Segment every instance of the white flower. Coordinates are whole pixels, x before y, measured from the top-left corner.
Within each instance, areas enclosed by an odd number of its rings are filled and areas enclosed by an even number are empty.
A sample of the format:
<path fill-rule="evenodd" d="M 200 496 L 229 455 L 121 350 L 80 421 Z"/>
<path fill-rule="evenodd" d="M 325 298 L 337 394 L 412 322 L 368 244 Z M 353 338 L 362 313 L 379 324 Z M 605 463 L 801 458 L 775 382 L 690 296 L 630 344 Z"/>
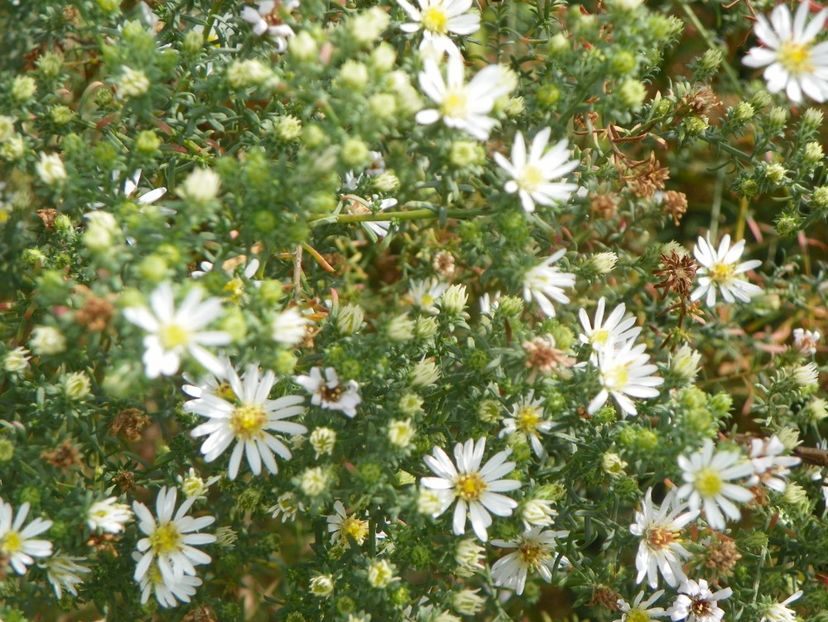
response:
<path fill-rule="evenodd" d="M 204 481 L 196 472 L 194 468 L 190 467 L 186 476 L 178 475 L 176 480 L 187 498 L 193 498 L 197 500 L 205 499 L 208 491 L 210 487 L 222 478 L 219 476 L 213 476 Z"/>
<path fill-rule="evenodd" d="M 548 316 L 553 318 L 556 314 L 552 300 L 564 304 L 571 300 L 564 294 L 563 288 L 575 287 L 575 277 L 573 273 L 562 272 L 555 264 L 565 253 L 565 249 L 561 249 L 525 273 L 523 281 L 523 290 L 524 298 L 528 303 L 534 299 L 540 306 L 541 310 Z"/>
<path fill-rule="evenodd" d="M 806 364 L 798 366 L 793 369 L 793 378 L 799 386 L 803 388 L 814 387 L 818 384 L 819 370 L 815 362 L 810 362 Z"/>
<path fill-rule="evenodd" d="M 381 589 L 387 587 L 390 583 L 400 580 L 395 576 L 396 568 L 386 560 L 382 560 L 376 560 L 370 563 L 368 569 L 368 581 L 371 586 L 377 589 Z"/>
<path fill-rule="evenodd" d="M 272 40 L 277 53 L 283 53 L 287 48 L 287 40 L 295 34 L 288 24 L 281 23 L 278 14 L 279 5 L 288 11 L 299 5 L 299 0 L 278 3 L 274 0 L 262 0 L 256 3 L 256 8 L 245 6 L 242 10 L 241 15 L 242 19 L 252 25 L 253 32 L 257 36 L 261 36 L 266 33 Z"/>
<path fill-rule="evenodd" d="M 537 457 L 542 459 L 546 456 L 546 452 L 541 442 L 541 434 L 545 434 L 555 427 L 554 423 L 544 418 L 543 401 L 539 399 L 534 399 L 534 391 L 530 392 L 525 398 L 513 406 L 511 414 L 503 419 L 503 428 L 500 433 L 499 437 L 517 433 L 525 435 Z"/>
<path fill-rule="evenodd" d="M 294 493 L 287 492 L 280 495 L 277 499 L 277 503 L 268 509 L 274 519 L 278 518 L 281 514 L 281 522 L 285 523 L 293 521 L 299 511 L 304 511 L 304 505 L 298 499 Z"/>
<path fill-rule="evenodd" d="M 803 592 L 801 590 L 796 592 L 784 601 L 770 605 L 764 612 L 763 616 L 759 622 L 797 622 L 796 612 L 786 606 L 802 597 Z"/>
<path fill-rule="evenodd" d="M 179 196 L 197 203 L 206 203 L 216 198 L 220 189 L 221 180 L 218 174 L 209 169 L 200 168 L 196 168 L 186 177 L 182 185 L 177 191 Z"/>
<path fill-rule="evenodd" d="M 310 497 L 315 497 L 320 495 L 326 491 L 330 482 L 330 476 L 328 471 L 322 467 L 307 468 L 300 476 L 300 486 L 303 492 Z"/>
<path fill-rule="evenodd" d="M 659 391 L 655 388 L 663 383 L 663 379 L 652 374 L 658 370 L 656 366 L 649 363 L 649 355 L 645 353 L 645 344 L 634 345 L 632 341 L 598 350 L 597 365 L 602 389 L 589 404 L 588 411 L 592 415 L 603 406 L 611 395 L 621 409 L 624 416 L 637 414 L 636 406 L 630 397 L 646 399 L 658 396 Z"/>
<path fill-rule="evenodd" d="M 52 542 L 45 540 L 33 538 L 48 530 L 52 525 L 52 521 L 39 518 L 34 519 L 23 529 L 23 524 L 28 514 L 31 505 L 27 502 L 21 505 L 13 519 L 13 508 L 0 497 L 0 555 L 6 563 L 10 564 L 17 574 L 22 575 L 26 573 L 28 565 L 34 564 L 34 558 L 47 557 L 52 554 Z"/>
<path fill-rule="evenodd" d="M 795 328 L 793 332 L 794 343 L 796 347 L 806 354 L 814 355 L 816 352 L 817 346 L 821 338 L 821 333 L 817 330 L 812 331 L 801 328 Z"/>
<path fill-rule="evenodd" d="M 486 439 L 481 437 L 476 443 L 471 438 L 463 444 L 457 443 L 454 449 L 455 465 L 443 449 L 434 446 L 432 455 L 424 456 L 425 463 L 438 477 L 421 477 L 421 485 L 427 489 L 437 491 L 443 508 L 432 516 L 439 516 L 456 500 L 453 518 L 453 532 L 457 535 L 465 534 L 465 524 L 468 513 L 474 533 L 483 541 L 487 540 L 487 528 L 492 522 L 490 512 L 498 516 L 510 516 L 518 503 L 501 493 L 516 490 L 522 485 L 518 480 L 500 479 L 515 467 L 515 463 L 507 460 L 512 450 L 507 449 L 496 454 L 481 468 Z"/>
<path fill-rule="evenodd" d="M 327 597 L 333 592 L 334 586 L 332 575 L 316 575 L 312 577 L 309 583 L 309 588 L 312 594 L 318 597 Z"/>
<path fill-rule="evenodd" d="M 389 422 L 387 430 L 387 436 L 391 444 L 400 448 L 407 448 L 415 436 L 416 430 L 411 419 L 399 420 L 394 419 Z"/>
<path fill-rule="evenodd" d="M 179 602 L 189 603 L 197 588 L 203 583 L 199 577 L 185 574 L 179 577 L 164 577 L 160 571 L 157 563 L 153 561 L 146 572 L 138 581 L 141 591 L 141 603 L 146 604 L 153 592 L 158 603 L 165 608 L 169 608 L 177 606 Z M 142 557 L 137 553 L 133 553 L 133 559 L 138 562 Z"/>
<path fill-rule="evenodd" d="M 790 467 L 800 464 L 801 459 L 794 456 L 785 456 L 781 455 L 785 450 L 785 446 L 777 436 L 773 435 L 770 439 L 761 439 L 755 438 L 751 440 L 751 447 L 750 456 L 754 474 L 750 482 L 751 486 L 760 482 L 769 488 L 778 492 L 784 492 L 786 487 L 786 478 L 790 471 Z"/>
<path fill-rule="evenodd" d="M 606 303 L 605 298 L 601 296 L 597 305 L 594 318 L 594 323 L 590 322 L 587 312 L 582 307 L 579 311 L 579 318 L 584 332 L 579 335 L 579 339 L 582 343 L 591 345 L 595 351 L 613 346 L 617 344 L 635 340 L 641 332 L 640 328 L 635 326 L 635 318 L 630 314 L 625 314 L 626 308 L 624 303 L 618 304 L 605 321 L 604 316 Z"/>
<path fill-rule="evenodd" d="M 443 295 L 448 288 L 448 284 L 434 279 L 411 282 L 409 293 L 415 306 L 427 313 L 434 315 L 440 314 L 437 305 Z"/>
<path fill-rule="evenodd" d="M 132 513 L 128 506 L 117 502 L 117 497 L 113 496 L 97 502 L 93 503 L 87 514 L 87 525 L 91 531 L 100 530 L 109 533 L 118 533 L 124 530 L 124 525 L 132 519 Z"/>
<path fill-rule="evenodd" d="M 349 538 L 352 539 L 359 545 L 363 544 L 369 532 L 369 525 L 367 520 L 360 519 L 354 514 L 348 515 L 341 501 L 337 500 L 334 504 L 334 514 L 328 515 L 326 519 L 328 532 L 331 536 L 331 543 L 335 545 L 339 544 L 347 546 Z"/>
<path fill-rule="evenodd" d="M 203 347 L 225 345 L 231 342 L 231 336 L 225 332 L 200 330 L 222 315 L 221 301 L 215 297 L 202 301 L 203 291 L 198 287 L 190 290 L 179 308 L 175 310 L 172 286 L 166 282 L 158 286 L 150 296 L 150 310 L 145 307 L 133 307 L 125 309 L 123 313 L 127 320 L 147 331 L 144 341 L 145 351 L 143 357 L 146 374 L 149 378 L 175 374 L 180 367 L 182 354 L 188 353 L 213 374 L 221 374 L 223 369 L 221 362 Z"/>
<path fill-rule="evenodd" d="M 521 513 L 521 517 L 524 523 L 525 528 L 529 529 L 534 526 L 551 526 L 558 512 L 552 506 L 553 502 L 545 499 L 535 498 L 525 502 Z"/>
<path fill-rule="evenodd" d="M 58 599 L 62 598 L 64 590 L 77 597 L 77 586 L 83 582 L 82 575 L 91 572 L 91 569 L 76 562 L 85 561 L 85 558 L 65 555 L 58 552 L 50 558 L 43 564 L 46 570 L 48 580 L 54 590 L 55 594 Z"/>
<path fill-rule="evenodd" d="M 276 375 L 269 370 L 262 374 L 257 364 L 248 364 L 242 380 L 230 362 L 225 360 L 223 376 L 228 381 L 232 395 L 231 400 L 205 390 L 200 397 L 185 402 L 184 409 L 210 419 L 192 430 L 192 437 L 208 436 L 199 448 L 208 463 L 214 461 L 235 441 L 235 445 L 230 457 L 228 471 L 230 479 L 235 479 L 238 473 L 242 457 L 245 456 L 252 472 L 259 476 L 263 462 L 269 472 L 274 474 L 279 471 L 273 453 L 288 461 L 292 456 L 290 449 L 272 433 L 293 435 L 306 433 L 307 429 L 304 425 L 284 420 L 304 413 L 303 396 L 287 395 L 271 400 L 269 396 L 276 381 Z"/>
<path fill-rule="evenodd" d="M 163 580 L 168 586 L 180 581 L 184 575 L 196 575 L 195 566 L 210 563 L 211 557 L 195 547 L 215 542 L 216 538 L 213 534 L 197 533 L 215 521 L 213 516 L 192 517 L 187 515 L 196 498 L 187 498 L 176 511 L 177 489 L 162 487 L 158 493 L 156 501 L 157 520 L 143 503 L 133 501 L 133 510 L 138 520 L 138 527 L 146 536 L 137 542 L 137 550 L 141 555 L 134 573 L 134 579 L 139 582 L 149 574 L 151 566 L 156 564 Z"/>
<path fill-rule="evenodd" d="M 256 287 L 260 287 L 262 282 L 257 280 L 252 280 L 261 265 L 259 259 L 254 257 L 248 263 L 244 254 L 236 257 L 229 259 L 222 264 L 223 271 L 231 278 L 234 274 L 236 269 L 242 261 L 244 267 L 241 273 L 244 279 L 251 280 Z M 202 278 L 212 271 L 215 267 L 214 263 L 206 260 L 199 263 L 199 269 L 191 272 L 190 276 L 194 279 Z"/>
<path fill-rule="evenodd" d="M 17 374 L 23 372 L 29 365 L 30 353 L 25 347 L 16 347 L 6 353 L 3 359 L 3 367 L 6 372 Z"/>
<path fill-rule="evenodd" d="M 615 620 L 614 622 L 651 622 L 652 619 L 666 616 L 667 612 L 661 607 L 652 607 L 653 603 L 659 599 L 663 594 L 664 590 L 658 590 L 645 600 L 644 599 L 645 592 L 639 592 L 631 605 L 621 598 L 618 602 L 619 610 L 623 613 L 622 617 Z"/>
<path fill-rule="evenodd" d="M 757 14 L 754 32 L 765 47 L 752 47 L 741 62 L 751 67 L 765 67 L 764 76 L 770 92 L 774 93 L 785 90 L 789 99 L 795 102 L 801 102 L 803 93 L 818 102 L 824 102 L 828 96 L 828 41 L 814 45 L 813 40 L 822 32 L 828 13 L 825 9 L 809 20 L 810 2 L 802 1 L 792 20 L 791 11 L 785 3 L 778 4 L 770 14 L 770 23 L 765 16 Z"/>
<path fill-rule="evenodd" d="M 401 30 L 410 33 L 423 29 L 423 37 L 420 48 L 431 46 L 440 52 L 456 55 L 460 54 L 459 50 L 448 34 L 467 35 L 476 32 L 479 28 L 480 19 L 477 13 L 469 12 L 473 0 L 418 0 L 419 8 L 415 7 L 406 0 L 397 0 L 398 4 L 404 9 L 412 21 L 401 26 Z"/>
<path fill-rule="evenodd" d="M 41 153 L 39 161 L 36 166 L 36 171 L 41 180 L 48 185 L 55 185 L 61 183 L 68 177 L 61 157 L 57 154 L 51 154 Z"/>
<path fill-rule="evenodd" d="M 311 403 L 324 409 L 338 410 L 350 418 L 356 416 L 356 407 L 362 402 L 359 393 L 359 385 L 352 380 L 343 385 L 340 382 L 336 370 L 330 366 L 324 369 L 324 379 L 320 367 L 315 367 L 310 370 L 309 375 L 301 375 L 294 378 L 295 382 L 312 394 Z"/>
<path fill-rule="evenodd" d="M 515 549 L 515 551 L 506 555 L 493 564 L 491 571 L 494 585 L 514 590 L 519 595 L 523 593 L 528 573 L 538 573 L 546 582 L 550 582 L 552 578 L 552 570 L 556 567 L 565 567 L 570 564 L 565 557 L 559 557 L 555 549 L 557 540 L 568 535 L 568 531 L 560 531 L 546 530 L 539 526 L 528 530 L 516 539 L 511 541 L 493 540 L 493 544 L 502 548 Z"/>
<path fill-rule="evenodd" d="M 726 588 L 713 593 L 710 589 L 706 580 L 695 581 L 691 580 L 686 580 L 679 589 L 680 593 L 668 611 L 673 621 L 694 622 L 718 622 L 722 620 L 725 612 L 718 605 L 718 601 L 728 598 L 732 595 L 732 589 Z"/>
<path fill-rule="evenodd" d="M 490 294 L 487 292 L 482 295 L 479 300 L 480 311 L 481 315 L 493 317 L 495 312 L 500 307 L 501 292 L 495 292 Z"/>
<path fill-rule="evenodd" d="M 680 455 L 677 462 L 683 471 L 682 475 L 685 482 L 678 490 L 678 498 L 688 498 L 691 510 L 703 509 L 705 518 L 712 528 L 723 531 L 727 522 L 725 516 L 732 520 L 738 520 L 742 515 L 733 501 L 743 503 L 753 500 L 753 493 L 745 487 L 732 483 L 732 480 L 750 476 L 753 472 L 753 466 L 750 462 L 742 460 L 742 456 L 737 452 L 727 451 L 714 451 L 713 441 L 707 438 L 702 448 L 689 456 Z"/>
<path fill-rule="evenodd" d="M 650 587 L 657 588 L 659 571 L 667 584 L 674 587 L 686 578 L 682 568 L 683 562 L 691 555 L 680 542 L 681 530 L 700 513 L 696 510 L 688 510 L 687 505 L 677 501 L 675 491 L 669 492 L 659 507 L 655 506 L 652 501 L 652 488 L 648 488 L 641 509 L 636 511 L 634 523 L 630 525 L 630 532 L 641 539 L 636 557 L 637 583 L 641 583 L 646 576 Z"/>
<path fill-rule="evenodd" d="M 494 153 L 494 160 L 512 177 L 503 188 L 509 193 L 518 193 L 524 211 L 528 213 L 534 212 L 536 203 L 547 205 L 566 202 L 577 188 L 577 184 L 551 181 L 564 177 L 579 165 L 578 161 L 569 159 L 568 141 L 564 139 L 558 142 L 553 147 L 548 148 L 551 129 L 546 128 L 535 135 L 528 153 L 523 135 L 519 130 L 516 134 L 511 151 L 511 162 L 499 153 Z"/>
<path fill-rule="evenodd" d="M 305 337 L 307 327 L 311 322 L 301 314 L 299 310 L 295 307 L 291 307 L 277 314 L 273 319 L 271 326 L 271 334 L 274 341 L 286 346 L 293 346 L 301 342 Z"/>
<path fill-rule="evenodd" d="M 726 235 L 721 239 L 718 249 L 714 248 L 709 238 L 699 237 L 694 248 L 694 254 L 701 266 L 697 272 L 699 286 L 691 294 L 691 301 L 699 300 L 706 295 L 706 303 L 708 307 L 714 307 L 716 303 L 716 293 L 718 288 L 726 302 L 732 303 L 737 299 L 745 303 L 762 291 L 759 287 L 742 278 L 742 274 L 761 265 L 761 261 L 754 260 L 738 263 L 744 251 L 745 241 L 741 240 L 732 246 L 730 235 Z"/>
<path fill-rule="evenodd" d="M 322 455 L 327 455 L 331 454 L 335 446 L 337 435 L 333 429 L 325 427 L 319 427 L 314 429 L 310 436 L 309 440 L 311 445 L 314 449 L 317 459 Z"/>
<path fill-rule="evenodd" d="M 670 369 L 675 375 L 689 383 L 695 379 L 698 372 L 701 353 L 693 349 L 688 344 L 682 344 L 675 353 L 671 354 L 669 359 Z"/>
<path fill-rule="evenodd" d="M 467 85 L 464 80 L 464 64 L 460 55 L 450 55 L 447 59 L 447 73 L 444 80 L 442 71 L 433 59 L 425 59 L 424 70 L 419 73 L 419 83 L 422 90 L 438 107 L 419 111 L 416 116 L 417 123 L 430 125 L 442 118 L 446 126 L 462 130 L 480 140 L 487 140 L 491 129 L 497 124 L 496 120 L 488 116 L 498 98 L 510 92 L 515 87 L 515 79 L 506 69 L 498 65 L 489 65 L 476 74 Z"/>
<path fill-rule="evenodd" d="M 30 345 L 33 352 L 38 356 L 58 354 L 64 352 L 66 348 L 66 340 L 63 334 L 56 328 L 49 326 L 36 326 L 32 332 L 30 340 Z"/>

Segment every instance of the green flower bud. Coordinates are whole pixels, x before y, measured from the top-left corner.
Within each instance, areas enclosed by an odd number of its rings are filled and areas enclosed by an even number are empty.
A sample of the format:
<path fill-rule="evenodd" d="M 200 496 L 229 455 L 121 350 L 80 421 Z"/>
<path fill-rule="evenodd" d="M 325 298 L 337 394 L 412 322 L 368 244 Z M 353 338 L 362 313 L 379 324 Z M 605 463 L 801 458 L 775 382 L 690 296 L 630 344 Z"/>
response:
<path fill-rule="evenodd" d="M 481 421 L 488 423 L 498 423 L 502 418 L 503 407 L 498 401 L 491 399 L 483 399 L 478 405 L 478 416 Z"/>
<path fill-rule="evenodd" d="M 735 120 L 742 122 L 748 121 L 754 117 L 755 113 L 754 106 L 748 102 L 742 101 L 733 108 L 733 116 Z"/>
<path fill-rule="evenodd" d="M 635 69 L 636 63 L 635 55 L 626 50 L 620 50 L 610 58 L 610 67 L 613 72 L 618 75 L 623 75 L 631 72 Z"/>
<path fill-rule="evenodd" d="M 550 54 L 559 54 L 569 50 L 570 46 L 569 39 L 562 33 L 558 33 L 549 39 L 547 44 L 547 48 Z"/>
<path fill-rule="evenodd" d="M 339 81 L 344 87 L 358 91 L 362 91 L 367 84 L 369 79 L 367 67 L 362 63 L 348 59 L 340 68 L 339 77 Z"/>
<path fill-rule="evenodd" d="M 364 166 L 370 161 L 370 151 L 364 142 L 357 138 L 350 138 L 343 143 L 340 154 L 343 163 L 350 167 L 357 168 Z"/>
<path fill-rule="evenodd" d="M 824 209 L 828 208 L 828 186 L 820 186 L 815 188 L 812 196 L 811 203 L 813 206 L 819 209 Z"/>
<path fill-rule="evenodd" d="M 169 267 L 165 258 L 157 254 L 150 254 L 141 261 L 138 266 L 138 272 L 142 279 L 155 283 L 159 283 L 167 278 L 169 271 Z"/>
<path fill-rule="evenodd" d="M 15 77 L 12 83 L 11 92 L 12 97 L 19 102 L 23 102 L 27 101 L 33 97 L 37 89 L 37 85 L 34 79 L 30 76 L 22 76 L 20 75 Z"/>
<path fill-rule="evenodd" d="M 183 41 L 183 48 L 186 53 L 193 55 L 197 53 L 202 49 L 204 42 L 203 33 L 191 29 L 185 33 Z"/>
<path fill-rule="evenodd" d="M 378 93 L 370 97 L 368 101 L 368 106 L 371 114 L 380 119 L 386 120 L 395 118 L 397 111 L 397 104 L 394 95 L 387 93 Z"/>
<path fill-rule="evenodd" d="M 37 61 L 37 68 L 47 77 L 56 77 L 61 71 L 63 67 L 63 56 L 57 52 L 50 51 L 43 54 Z"/>
<path fill-rule="evenodd" d="M 161 141 L 154 131 L 150 130 L 144 130 L 139 133 L 136 139 L 135 148 L 141 153 L 145 155 L 153 155 L 158 151 L 161 145 Z"/>
<path fill-rule="evenodd" d="M 641 81 L 630 78 L 621 83 L 617 91 L 622 103 L 634 111 L 640 109 L 646 97 L 646 89 L 644 85 Z"/>
<path fill-rule="evenodd" d="M 0 438 L 0 462 L 7 462 L 11 460 L 14 454 L 15 447 L 13 443 L 8 439 L 4 438 Z"/>

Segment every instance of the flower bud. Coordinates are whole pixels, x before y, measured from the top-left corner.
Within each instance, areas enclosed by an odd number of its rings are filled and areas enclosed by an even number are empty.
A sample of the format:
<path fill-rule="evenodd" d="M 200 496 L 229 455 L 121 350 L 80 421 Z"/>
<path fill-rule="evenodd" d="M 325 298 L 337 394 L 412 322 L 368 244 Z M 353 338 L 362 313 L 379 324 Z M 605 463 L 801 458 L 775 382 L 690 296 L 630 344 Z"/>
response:
<path fill-rule="evenodd" d="M 345 335 L 349 335 L 358 332 L 362 327 L 364 323 L 364 310 L 358 305 L 352 304 L 348 304 L 338 310 L 336 319 L 336 323 L 338 331 Z"/>
<path fill-rule="evenodd" d="M 395 576 L 395 567 L 386 560 L 375 560 L 369 565 L 368 572 L 368 584 L 377 589 L 381 589 L 386 587 L 391 583 L 398 580 Z"/>
<path fill-rule="evenodd" d="M 413 339 L 415 325 L 414 321 L 409 318 L 407 314 L 402 314 L 392 319 L 386 327 L 386 333 L 391 340 L 401 342 Z"/>
<path fill-rule="evenodd" d="M 38 356 L 59 354 L 65 351 L 66 347 L 66 340 L 62 333 L 56 328 L 48 326 L 37 326 L 33 329 L 30 341 L 31 350 Z"/>
<path fill-rule="evenodd" d="M 37 85 L 34 79 L 30 76 L 23 76 L 19 75 L 14 78 L 11 89 L 11 94 L 14 99 L 20 102 L 25 102 L 33 97 L 37 89 Z"/>
<path fill-rule="evenodd" d="M 203 204 L 207 203 L 215 199 L 219 193 L 221 182 L 219 175 L 210 169 L 198 168 L 192 170 L 177 191 L 179 196 L 194 203 Z"/>
<path fill-rule="evenodd" d="M 482 609 L 486 601 L 484 597 L 478 595 L 479 590 L 464 589 L 456 593 L 452 596 L 452 604 L 455 610 L 462 615 L 472 616 L 478 614 Z"/>
<path fill-rule="evenodd" d="M 608 274 L 615 268 L 618 258 L 617 254 L 613 252 L 603 252 L 596 254 L 591 258 L 594 269 L 600 274 Z"/>
<path fill-rule="evenodd" d="M 328 597 L 334 591 L 334 584 L 332 575 L 328 574 L 323 575 L 317 575 L 311 578 L 309 585 L 310 592 L 315 596 L 322 598 Z"/>
<path fill-rule="evenodd" d="M 315 497 L 321 495 L 328 489 L 330 476 L 327 471 L 321 467 L 313 467 L 305 470 L 300 477 L 300 486 L 304 494 L 310 497 Z"/>
<path fill-rule="evenodd" d="M 57 154 L 51 154 L 41 153 L 39 162 L 36 166 L 36 171 L 41 180 L 46 184 L 51 186 L 60 184 L 68 177 L 61 157 Z"/>
<path fill-rule="evenodd" d="M 464 310 L 468 300 L 468 296 L 465 285 L 456 284 L 448 287 L 445 291 L 440 299 L 440 305 L 443 311 L 452 315 L 460 315 Z"/>
<path fill-rule="evenodd" d="M 321 427 L 314 429 L 310 436 L 310 443 L 315 451 L 317 460 L 322 455 L 331 454 L 335 445 L 337 435 L 335 431 L 326 427 Z"/>
<path fill-rule="evenodd" d="M 391 444 L 401 448 L 406 448 L 410 446 L 415 434 L 415 429 L 410 419 L 400 420 L 395 419 L 389 422 L 387 434 Z"/>
<path fill-rule="evenodd" d="M 62 379 L 62 383 L 65 395 L 69 400 L 79 401 L 85 399 L 90 394 L 91 388 L 90 378 L 84 372 L 73 372 L 65 375 Z"/>
<path fill-rule="evenodd" d="M 116 88 L 118 95 L 122 99 L 141 96 L 149 90 L 150 82 L 145 72 L 128 67 L 124 67 L 117 81 Z"/>
<path fill-rule="evenodd" d="M 411 384 L 415 386 L 429 386 L 434 384 L 441 376 L 440 370 L 432 359 L 423 359 L 416 364 L 412 369 L 409 374 Z"/>
<path fill-rule="evenodd" d="M 693 349 L 687 344 L 683 344 L 677 351 L 670 356 L 670 370 L 679 378 L 689 383 L 695 379 L 698 372 L 701 354 Z"/>
<path fill-rule="evenodd" d="M 23 347 L 18 347 L 7 352 L 3 359 L 3 367 L 6 372 L 14 374 L 19 374 L 29 367 L 29 352 Z"/>

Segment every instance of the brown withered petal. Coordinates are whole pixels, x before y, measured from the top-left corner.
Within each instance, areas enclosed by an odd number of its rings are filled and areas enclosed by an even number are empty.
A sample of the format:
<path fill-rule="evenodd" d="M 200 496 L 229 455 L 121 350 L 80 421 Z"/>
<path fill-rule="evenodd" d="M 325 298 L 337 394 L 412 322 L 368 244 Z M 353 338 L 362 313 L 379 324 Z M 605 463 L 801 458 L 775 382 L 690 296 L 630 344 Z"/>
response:
<path fill-rule="evenodd" d="M 687 197 L 684 193 L 675 191 L 667 191 L 664 193 L 663 208 L 664 213 L 671 217 L 675 225 L 679 224 L 684 214 L 686 213 L 688 205 Z"/>
<path fill-rule="evenodd" d="M 55 468 L 66 469 L 72 466 L 81 464 L 80 453 L 72 444 L 70 440 L 66 440 L 57 448 L 50 450 L 46 450 L 41 453 L 41 458 L 46 462 Z"/>
<path fill-rule="evenodd" d="M 662 166 L 660 162 L 656 159 L 655 154 L 651 152 L 650 156 L 646 161 L 630 170 L 625 177 L 625 182 L 635 195 L 645 198 L 649 198 L 658 190 L 662 190 L 670 176 L 668 168 Z"/>
<path fill-rule="evenodd" d="M 654 287 L 662 291 L 662 295 L 675 294 L 682 299 L 688 298 L 691 292 L 698 265 L 694 258 L 688 254 L 683 255 L 673 251 L 661 255 L 660 259 L 661 267 L 652 273 L 661 279 Z"/>
<path fill-rule="evenodd" d="M 115 436 L 121 435 L 130 441 L 137 441 L 141 439 L 142 433 L 151 423 L 151 418 L 141 411 L 135 408 L 129 408 L 118 413 L 110 425 L 110 432 Z"/>

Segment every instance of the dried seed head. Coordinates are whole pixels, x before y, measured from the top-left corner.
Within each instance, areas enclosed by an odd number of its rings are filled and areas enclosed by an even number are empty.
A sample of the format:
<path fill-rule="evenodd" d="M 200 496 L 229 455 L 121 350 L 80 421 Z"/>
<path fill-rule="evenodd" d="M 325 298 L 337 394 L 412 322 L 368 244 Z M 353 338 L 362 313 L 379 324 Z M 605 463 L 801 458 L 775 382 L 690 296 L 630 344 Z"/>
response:
<path fill-rule="evenodd" d="M 688 204 L 687 198 L 684 193 L 675 191 L 668 191 L 664 193 L 663 206 L 663 210 L 665 214 L 671 217 L 675 225 L 679 224 L 683 216 L 686 212 Z"/>
<path fill-rule="evenodd" d="M 660 277 L 661 281 L 654 286 L 662 291 L 663 296 L 673 293 L 683 299 L 689 297 L 698 266 L 694 258 L 686 254 L 681 254 L 675 251 L 661 254 L 661 268 L 654 271 L 654 275 Z"/>

